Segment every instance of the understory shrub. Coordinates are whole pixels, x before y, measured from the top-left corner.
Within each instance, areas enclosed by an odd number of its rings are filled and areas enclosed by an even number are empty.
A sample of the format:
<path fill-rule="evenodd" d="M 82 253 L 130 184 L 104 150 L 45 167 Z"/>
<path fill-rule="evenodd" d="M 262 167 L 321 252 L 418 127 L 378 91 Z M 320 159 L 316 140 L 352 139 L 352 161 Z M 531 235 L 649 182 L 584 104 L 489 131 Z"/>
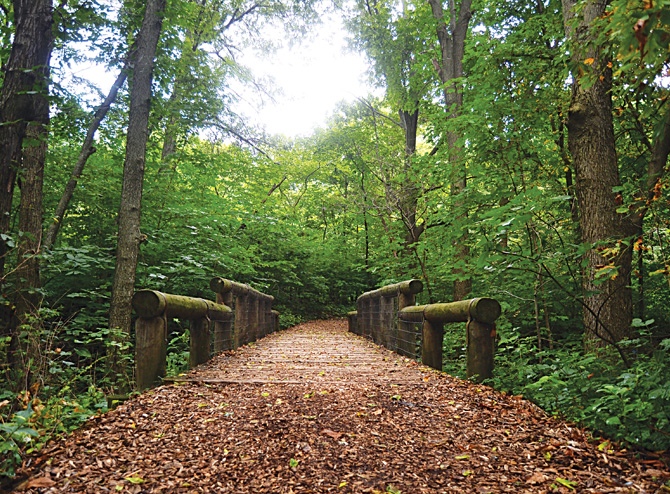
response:
<path fill-rule="evenodd" d="M 537 350 L 534 337 L 524 337 L 513 331 L 512 334 L 501 338 L 496 351 L 494 377 L 486 382 L 494 388 L 529 399 L 549 413 L 580 424 L 605 437 L 650 450 L 668 450 L 670 446 L 670 339 L 665 339 L 652 351 L 638 352 L 628 369 L 614 353 L 597 355 L 585 353 L 579 343 L 563 344 L 552 349 Z M 626 350 L 635 355 L 634 346 L 640 342 L 632 342 Z M 446 371 L 453 370 L 455 361 L 449 360 Z"/>

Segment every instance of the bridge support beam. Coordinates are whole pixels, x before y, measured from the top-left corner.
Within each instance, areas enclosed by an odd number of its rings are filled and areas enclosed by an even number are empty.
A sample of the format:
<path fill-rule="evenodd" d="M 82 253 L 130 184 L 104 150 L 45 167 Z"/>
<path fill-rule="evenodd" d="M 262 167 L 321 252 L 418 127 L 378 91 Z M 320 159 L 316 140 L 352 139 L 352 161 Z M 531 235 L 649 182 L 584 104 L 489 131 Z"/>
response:
<path fill-rule="evenodd" d="M 466 356 L 467 362 L 466 374 L 467 378 L 473 378 L 478 382 L 492 377 L 494 364 L 494 351 L 496 332 L 495 325 L 491 324 L 482 323 L 472 319 L 467 325 L 466 329 L 467 333 Z"/>
<path fill-rule="evenodd" d="M 442 348 L 444 323 L 437 321 L 432 322 L 427 319 L 423 321 L 422 336 L 422 353 L 421 357 L 422 363 L 430 367 L 438 370 L 442 370 Z"/>
<path fill-rule="evenodd" d="M 210 357 L 210 319 L 201 318 L 190 321 L 190 339 L 189 362 L 190 369 L 208 361 Z"/>

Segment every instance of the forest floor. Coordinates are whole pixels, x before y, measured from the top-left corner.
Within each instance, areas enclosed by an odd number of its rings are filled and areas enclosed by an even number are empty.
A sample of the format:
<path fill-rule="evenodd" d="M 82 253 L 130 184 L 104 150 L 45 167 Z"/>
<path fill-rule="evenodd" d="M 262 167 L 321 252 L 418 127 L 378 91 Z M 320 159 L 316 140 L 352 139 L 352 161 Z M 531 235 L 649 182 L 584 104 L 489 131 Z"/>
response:
<path fill-rule="evenodd" d="M 271 335 L 255 343 L 221 355 L 183 377 L 184 381 L 157 387 L 96 418 L 67 438 L 51 444 L 23 466 L 29 477 L 16 490 L 24 492 L 101 492 L 362 493 L 599 492 L 670 492 L 663 484 L 670 475 L 660 460 L 636 458 L 606 441 L 594 441 L 585 430 L 553 418 L 528 401 L 434 371 L 347 332 L 345 321 L 316 321 Z"/>

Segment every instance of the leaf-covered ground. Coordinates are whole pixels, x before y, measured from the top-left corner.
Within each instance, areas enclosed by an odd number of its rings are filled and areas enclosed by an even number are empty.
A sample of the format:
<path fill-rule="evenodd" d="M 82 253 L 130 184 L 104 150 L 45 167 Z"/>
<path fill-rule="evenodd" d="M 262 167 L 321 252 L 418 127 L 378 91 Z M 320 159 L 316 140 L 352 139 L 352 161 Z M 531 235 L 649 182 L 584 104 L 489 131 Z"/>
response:
<path fill-rule="evenodd" d="M 657 460 L 635 460 L 625 452 L 612 450 L 608 443 L 589 442 L 585 431 L 552 418 L 527 401 L 430 370 L 347 332 L 344 321 L 322 321 L 305 324 L 216 358 L 187 376 L 187 381 L 158 387 L 91 421 L 85 428 L 47 448 L 23 467 L 31 476 L 16 489 L 27 492 L 227 492 L 231 493 L 366 492 L 412 493 L 547 492 L 670 492 L 662 484 L 670 475 Z"/>

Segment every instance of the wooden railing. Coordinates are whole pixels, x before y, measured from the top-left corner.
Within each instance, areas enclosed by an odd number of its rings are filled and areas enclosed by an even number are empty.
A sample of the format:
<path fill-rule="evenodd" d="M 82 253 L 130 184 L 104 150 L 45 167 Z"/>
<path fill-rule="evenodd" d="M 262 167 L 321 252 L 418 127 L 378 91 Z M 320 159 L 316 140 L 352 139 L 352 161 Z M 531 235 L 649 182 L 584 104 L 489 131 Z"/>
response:
<path fill-rule="evenodd" d="M 466 322 L 466 376 L 479 381 L 492 377 L 495 339 L 495 323 L 501 312 L 500 304 L 496 300 L 489 298 L 477 298 L 455 302 L 415 306 L 415 295 L 421 292 L 423 287 L 419 280 L 410 280 L 381 288 L 361 295 L 357 301 L 357 310 L 348 314 L 350 331 L 363 336 L 370 336 L 374 342 L 382 345 L 404 356 L 420 358 L 423 363 L 435 369 L 442 370 L 442 349 L 444 324 L 452 322 Z"/>
<path fill-rule="evenodd" d="M 135 293 L 132 300 L 132 304 L 138 317 L 135 325 L 136 331 L 136 387 L 141 390 L 148 388 L 159 382 L 166 374 L 168 320 L 175 318 L 190 320 L 189 366 L 194 367 L 210 360 L 212 345 L 214 353 L 233 349 L 261 338 L 279 329 L 279 313 L 272 310 L 273 297 L 262 293 L 246 285 L 215 277 L 210 283 L 212 290 L 216 292 L 217 298 L 216 302 L 199 298 L 168 294 L 152 290 L 142 290 Z M 213 343 L 210 327 L 213 322 Z"/>

